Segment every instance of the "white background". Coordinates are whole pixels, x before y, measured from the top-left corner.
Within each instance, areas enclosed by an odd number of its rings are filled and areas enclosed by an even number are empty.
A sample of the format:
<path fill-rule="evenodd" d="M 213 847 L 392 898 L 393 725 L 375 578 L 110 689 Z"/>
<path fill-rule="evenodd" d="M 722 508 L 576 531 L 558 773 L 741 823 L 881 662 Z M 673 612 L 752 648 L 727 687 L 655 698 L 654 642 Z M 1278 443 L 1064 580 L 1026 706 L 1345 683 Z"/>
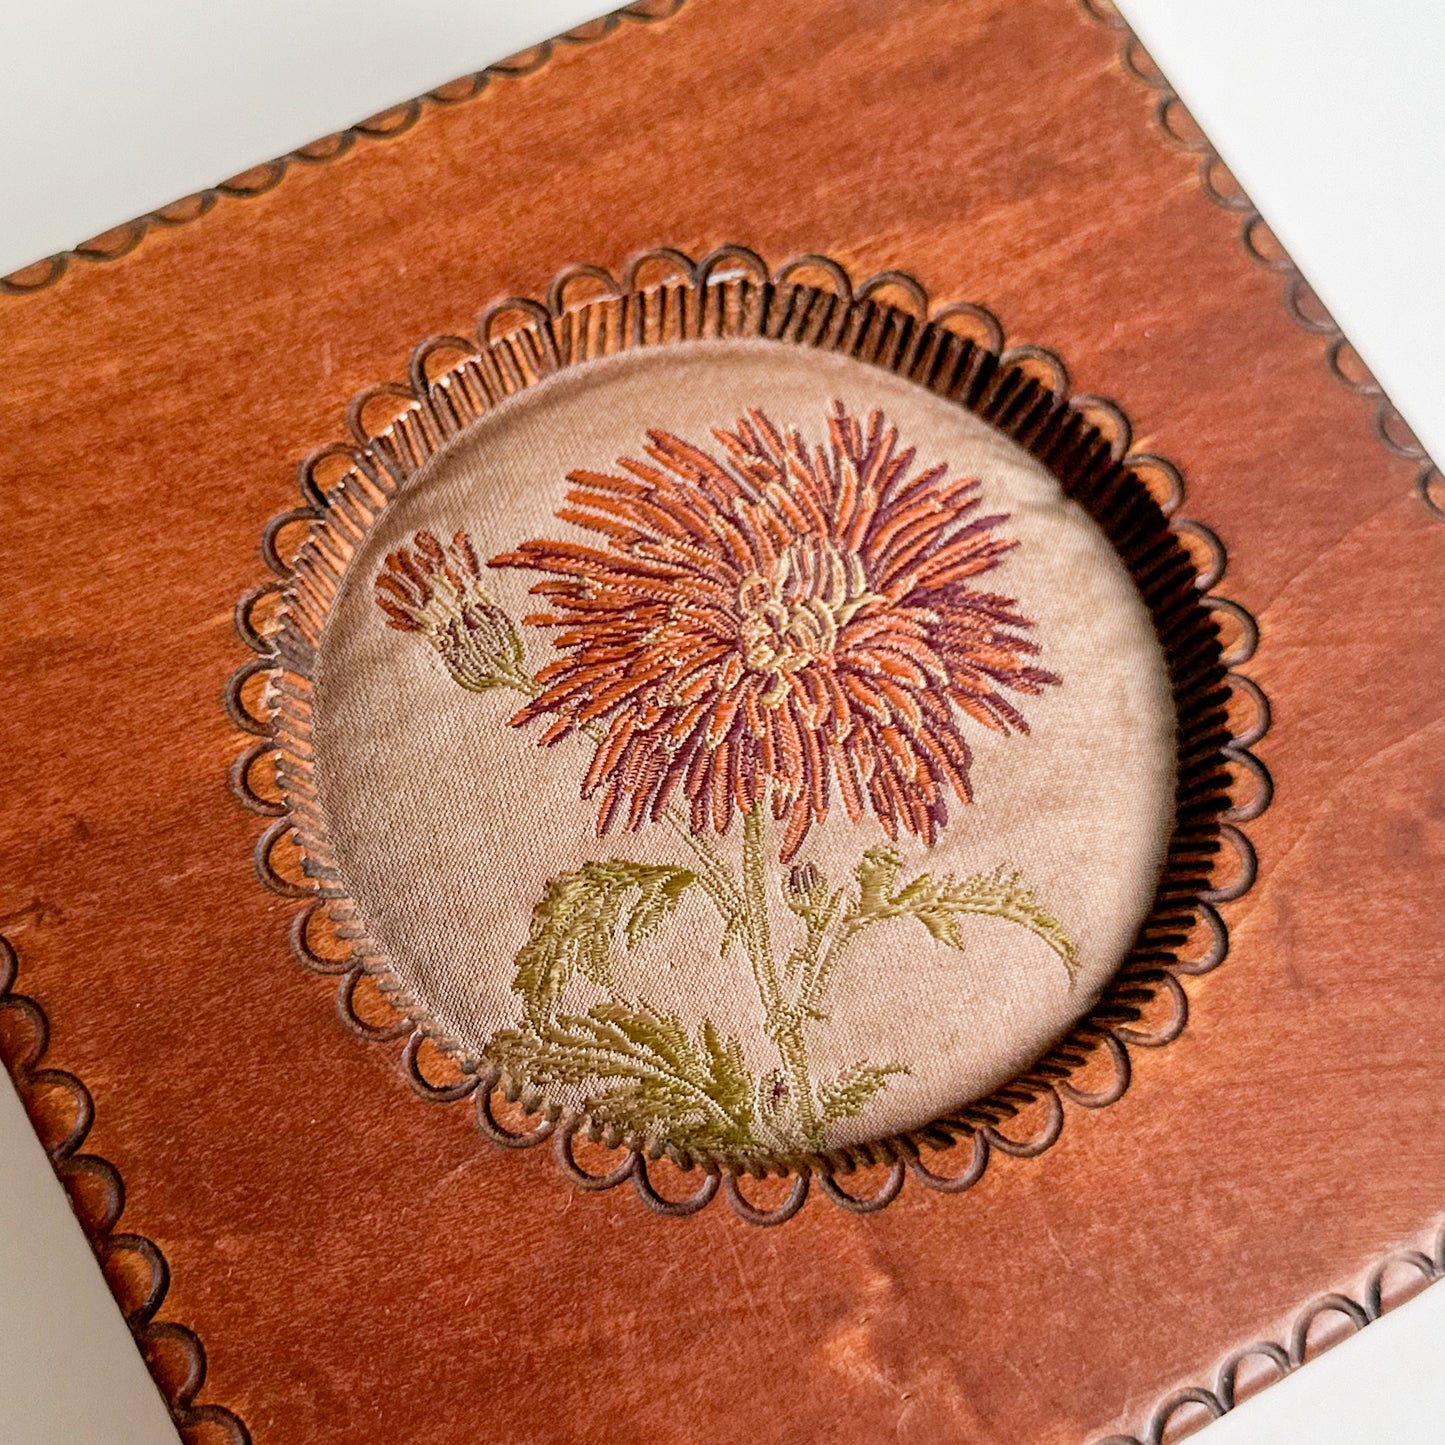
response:
<path fill-rule="evenodd" d="M 0 0 L 0 273 L 7 272 L 500 57 L 599 12 L 599 0 L 430 0 L 424 7 L 385 0 L 23 0 Z M 1183 97 L 1429 449 L 1445 456 L 1445 5 L 1430 0 L 1124 0 L 1130 17 Z M 14 1097 L 0 1084 L 0 1445 L 142 1445 L 175 1439 Z M 1436 1288 L 1208 1429 L 1207 1445 L 1436 1445 L 1445 1435 L 1445 1287 Z"/>

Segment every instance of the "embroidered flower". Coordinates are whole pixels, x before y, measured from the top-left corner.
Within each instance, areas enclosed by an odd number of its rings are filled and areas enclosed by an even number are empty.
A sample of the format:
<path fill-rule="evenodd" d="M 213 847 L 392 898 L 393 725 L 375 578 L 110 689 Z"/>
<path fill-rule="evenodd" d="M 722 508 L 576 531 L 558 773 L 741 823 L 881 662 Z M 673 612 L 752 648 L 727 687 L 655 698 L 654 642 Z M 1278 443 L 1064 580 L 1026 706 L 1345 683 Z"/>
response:
<path fill-rule="evenodd" d="M 479 562 L 467 534 L 458 531 L 445 547 L 430 532 L 418 531 L 410 544 L 389 554 L 375 582 L 375 599 L 393 629 L 420 634 L 436 651 L 457 684 L 480 693 L 499 686 L 532 686 L 524 666 L 521 642 L 509 617 L 492 601 L 481 584 Z"/>
<path fill-rule="evenodd" d="M 944 466 L 919 471 L 877 411 L 862 425 L 838 405 L 826 443 L 810 451 L 796 432 L 781 433 L 761 411 L 749 411 L 713 456 L 666 432 L 649 433 L 648 461 L 621 461 L 622 475 L 575 473 L 560 519 L 602 536 L 605 546 L 536 539 L 490 562 L 546 574 L 531 590 L 553 606 L 524 621 L 556 629 L 559 656 L 533 678 L 515 627 L 482 586 L 477 554 L 465 531 L 444 545 L 424 530 L 386 557 L 374 597 L 390 627 L 425 640 L 458 684 L 477 693 L 512 687 L 527 699 L 511 726 L 547 718 L 546 746 L 572 734 L 592 753 L 582 796 L 602 795 L 597 830 L 667 817 L 687 860 L 590 859 L 547 880 L 514 966 L 522 1017 L 490 1038 L 488 1056 L 516 1086 L 567 1091 L 593 1124 L 705 1157 L 822 1149 L 832 1126 L 863 1114 L 911 1064 L 861 1060 L 820 1079 L 809 1052 L 835 977 L 871 927 L 911 917 L 943 946 L 966 948 L 965 921 L 986 915 L 1030 930 L 1060 958 L 1072 982 L 1078 966 L 1073 942 L 1015 870 L 907 875 L 898 849 L 875 842 L 846 876 L 800 860 L 770 877 L 767 808 L 781 825 L 781 859 L 790 861 L 837 791 L 855 824 L 870 807 L 892 839 L 902 828 L 930 842 L 947 820 L 947 791 L 970 800 L 965 718 L 1004 732 L 1027 725 L 1002 688 L 1032 694 L 1059 680 L 1033 663 L 1037 650 L 1013 601 L 972 587 L 1016 543 L 995 533 L 1004 516 L 979 516 L 979 481 L 949 477 Z M 734 946 L 746 953 L 777 1067 L 755 1074 L 741 1042 L 707 1015 L 693 1021 L 614 985 L 616 955 L 643 947 L 694 894 L 713 905 L 723 956 Z M 740 858 L 716 842 L 737 810 L 743 814 Z M 792 919 L 771 916 L 779 892 Z"/>
<path fill-rule="evenodd" d="M 892 839 L 903 829 L 930 843 L 947 820 L 947 792 L 970 802 L 970 751 L 961 722 L 1026 733 L 1027 722 L 1003 689 L 1032 695 L 1059 679 L 1034 663 L 1038 649 L 1012 599 L 974 589 L 973 583 L 1017 543 L 995 533 L 1005 516 L 979 516 L 979 481 L 949 476 L 946 467 L 916 468 L 914 450 L 898 450 L 896 430 L 875 410 L 864 426 L 839 403 L 828 421 L 828 442 L 811 450 L 795 429 L 784 434 L 758 409 L 716 434 L 717 456 L 666 432 L 650 431 L 646 461 L 621 459 L 619 474 L 574 472 L 560 519 L 600 535 L 605 545 L 533 539 L 489 563 L 550 574 L 531 589 L 549 607 L 524 622 L 560 631 L 553 645 L 564 653 L 537 674 L 538 693 L 510 720 L 515 726 L 549 718 L 544 745 L 583 729 L 597 744 L 582 796 L 599 796 L 598 832 L 658 819 L 672 801 L 685 801 L 693 832 L 726 831 L 734 810 L 749 814 L 764 798 L 785 827 L 780 857 L 794 857 L 813 824 L 827 817 L 833 785 L 854 824 L 870 809 Z"/>

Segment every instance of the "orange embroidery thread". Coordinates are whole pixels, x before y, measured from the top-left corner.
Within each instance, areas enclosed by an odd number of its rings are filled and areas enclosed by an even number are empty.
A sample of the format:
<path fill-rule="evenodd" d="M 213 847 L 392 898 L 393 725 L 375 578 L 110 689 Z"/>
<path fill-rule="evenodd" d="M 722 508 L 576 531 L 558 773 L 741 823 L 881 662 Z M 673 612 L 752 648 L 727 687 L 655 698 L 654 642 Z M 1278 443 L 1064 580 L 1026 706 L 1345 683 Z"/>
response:
<path fill-rule="evenodd" d="M 650 432 L 645 461 L 622 460 L 620 474 L 576 473 L 559 518 L 604 537 L 605 547 L 536 539 L 489 562 L 552 574 L 531 589 L 550 607 L 523 620 L 560 631 L 555 647 L 567 653 L 537 674 L 544 690 L 514 717 L 515 725 L 550 717 L 548 744 L 587 724 L 607 724 L 582 793 L 601 796 L 598 831 L 656 821 L 673 796 L 686 797 L 693 830 L 726 832 L 734 810 L 746 814 L 769 794 L 774 818 L 786 822 L 780 857 L 793 858 L 812 826 L 826 819 L 833 783 L 855 825 L 869 807 L 891 839 L 904 829 L 930 844 L 948 819 L 947 791 L 969 803 L 971 754 L 956 713 L 993 730 L 1028 732 L 1026 721 L 1003 689 L 1034 695 L 1059 679 L 1035 664 L 1038 649 L 1012 599 L 976 590 L 972 580 L 995 568 L 1016 543 L 995 533 L 1003 516 L 979 516 L 979 481 L 948 476 L 945 466 L 920 469 L 876 410 L 864 427 L 838 403 L 824 445 L 810 450 L 795 430 L 784 434 L 758 409 L 715 437 L 724 454 L 718 458 L 668 433 Z"/>
<path fill-rule="evenodd" d="M 1075 976 L 1075 946 L 1015 873 L 1002 868 L 961 880 L 924 874 L 904 883 L 894 847 L 870 847 L 845 885 L 834 889 L 814 863 L 793 865 L 779 886 L 804 936 L 786 951 L 774 944 L 764 816 L 783 824 L 779 857 L 787 863 L 826 816 L 835 785 L 853 824 L 870 809 L 891 841 L 903 830 L 931 844 L 948 820 L 947 791 L 970 802 L 970 753 L 959 716 L 996 731 L 1027 733 L 1027 721 L 1001 689 L 1033 695 L 1060 680 L 1034 662 L 1039 650 L 1013 600 L 972 586 L 1018 543 L 996 534 L 1006 516 L 979 516 L 979 481 L 920 468 L 878 411 L 863 425 L 837 403 L 825 443 L 812 449 L 756 409 L 716 437 L 720 458 L 665 432 L 649 432 L 646 461 L 621 460 L 621 474 L 575 472 L 559 519 L 602 536 L 606 546 L 534 539 L 488 564 L 547 573 L 531 590 L 553 610 L 527 615 L 524 624 L 556 630 L 558 657 L 532 678 L 516 628 L 485 590 L 476 551 L 463 531 L 445 545 L 425 531 L 385 559 L 375 597 L 391 628 L 422 635 L 459 685 L 478 693 L 509 686 L 529 698 L 510 725 L 546 720 L 544 747 L 576 733 L 595 747 L 581 796 L 600 796 L 597 830 L 666 823 L 694 855 L 689 867 L 602 860 L 550 879 L 514 968 L 523 1019 L 491 1040 L 493 1059 L 520 1083 L 582 1091 L 593 1122 L 704 1154 L 820 1149 L 830 1122 L 859 1115 L 907 1064 L 860 1062 L 820 1085 L 810 1077 L 808 1035 L 821 1022 L 829 982 L 859 933 L 881 920 L 912 917 L 945 946 L 965 948 L 959 924 L 971 914 L 1001 918 L 1033 931 Z M 721 955 L 738 945 L 747 957 L 779 1068 L 755 1077 L 739 1043 L 704 1017 L 695 1038 L 679 1018 L 613 993 L 612 954 L 648 939 L 697 887 L 722 920 Z M 579 976 L 608 997 L 583 1013 L 565 1011 L 567 988 Z M 744 820 L 738 872 L 718 844 L 736 810 Z"/>

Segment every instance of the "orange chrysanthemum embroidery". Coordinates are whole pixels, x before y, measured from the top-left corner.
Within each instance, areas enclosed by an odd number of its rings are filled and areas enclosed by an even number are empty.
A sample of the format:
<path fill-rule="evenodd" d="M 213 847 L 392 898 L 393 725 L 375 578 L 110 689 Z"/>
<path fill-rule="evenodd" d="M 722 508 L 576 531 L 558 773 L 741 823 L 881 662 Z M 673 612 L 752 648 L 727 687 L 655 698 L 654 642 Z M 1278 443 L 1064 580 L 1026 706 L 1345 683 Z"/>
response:
<path fill-rule="evenodd" d="M 970 799 L 966 720 L 1005 732 L 1027 726 L 1002 689 L 1030 693 L 1058 680 L 1033 663 L 1037 650 L 1013 601 L 971 586 L 1017 543 L 996 534 L 1004 516 L 979 516 L 979 482 L 916 467 L 877 412 L 863 426 L 838 405 L 825 443 L 813 450 L 754 410 L 708 454 L 667 433 L 650 433 L 647 462 L 621 461 L 624 475 L 575 474 L 560 519 L 603 536 L 605 546 L 534 540 L 490 562 L 547 573 L 531 590 L 553 604 L 526 622 L 560 630 L 555 659 L 534 678 L 512 620 L 484 587 L 476 550 L 463 530 L 446 543 L 424 530 L 388 554 L 374 579 L 376 602 L 391 629 L 424 639 L 457 684 L 477 694 L 511 689 L 527 699 L 512 726 L 548 718 L 544 745 L 573 734 L 593 750 L 582 793 L 601 796 L 598 830 L 667 818 L 692 856 L 683 861 L 594 858 L 548 879 L 514 963 L 522 1017 L 490 1039 L 489 1058 L 517 1084 L 570 1091 L 593 1122 L 705 1155 L 823 1148 L 831 1125 L 860 1115 L 911 1063 L 859 1060 L 827 1080 L 815 1078 L 808 1050 L 834 978 L 866 931 L 882 921 L 915 918 L 939 944 L 963 950 L 965 920 L 989 915 L 1034 932 L 1075 976 L 1078 957 L 1070 937 L 1014 869 L 908 877 L 892 844 L 868 847 L 840 884 L 813 862 L 792 865 L 769 890 L 765 810 L 781 823 L 781 857 L 792 858 L 837 791 L 855 824 L 870 807 L 892 838 L 904 829 L 930 842 L 947 820 L 947 792 Z M 724 958 L 733 946 L 747 954 L 776 1068 L 754 1073 L 740 1041 L 707 1016 L 692 1022 L 640 997 L 614 993 L 614 952 L 639 948 L 696 892 L 715 907 Z M 744 815 L 740 851 L 718 846 L 735 810 Z M 595 995 L 583 1014 L 571 981 L 581 974 Z M 790 918 L 773 918 L 769 897 L 779 892 Z"/>
<path fill-rule="evenodd" d="M 903 829 L 930 844 L 948 819 L 947 792 L 969 802 L 971 753 L 961 723 L 1026 733 L 1027 721 L 1003 690 L 1032 695 L 1060 679 L 1035 664 L 1038 649 L 1014 600 L 973 587 L 1017 542 L 997 534 L 1005 515 L 979 516 L 979 480 L 949 476 L 945 465 L 922 469 L 876 410 L 864 426 L 839 403 L 828 421 L 828 441 L 810 450 L 796 430 L 783 433 L 758 409 L 716 434 L 717 456 L 666 432 L 649 432 L 648 461 L 621 459 L 617 475 L 578 471 L 558 518 L 604 537 L 605 546 L 543 539 L 529 541 L 489 563 L 550 574 L 532 588 L 551 609 L 527 616 L 529 625 L 560 630 L 553 645 L 564 653 L 536 675 L 540 691 L 511 720 L 514 726 L 548 718 L 546 745 L 582 729 L 598 743 L 582 792 L 599 798 L 598 832 L 658 819 L 671 802 L 685 800 L 693 832 L 727 831 L 734 810 L 747 814 L 764 800 L 785 825 L 780 857 L 794 857 L 812 826 L 827 817 L 833 786 L 854 824 L 870 808 L 891 839 Z"/>

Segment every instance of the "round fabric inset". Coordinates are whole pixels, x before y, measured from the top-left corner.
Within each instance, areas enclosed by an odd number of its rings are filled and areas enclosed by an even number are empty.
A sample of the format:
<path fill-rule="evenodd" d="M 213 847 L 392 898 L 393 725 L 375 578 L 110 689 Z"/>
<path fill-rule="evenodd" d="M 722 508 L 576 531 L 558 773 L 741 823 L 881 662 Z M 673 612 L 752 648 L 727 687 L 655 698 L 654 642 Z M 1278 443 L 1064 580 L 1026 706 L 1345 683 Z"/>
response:
<path fill-rule="evenodd" d="M 315 772 L 323 822 L 346 891 L 401 995 L 444 1045 L 607 1127 L 706 1157 L 799 1156 L 908 1131 L 991 1091 L 1043 1054 L 1098 999 L 1150 908 L 1172 824 L 1176 726 L 1162 649 L 1132 580 L 1102 532 L 1041 464 L 964 408 L 844 355 L 745 339 L 632 351 L 565 370 L 514 396 L 446 447 L 390 503 L 352 560 L 321 637 L 314 673 Z"/>

